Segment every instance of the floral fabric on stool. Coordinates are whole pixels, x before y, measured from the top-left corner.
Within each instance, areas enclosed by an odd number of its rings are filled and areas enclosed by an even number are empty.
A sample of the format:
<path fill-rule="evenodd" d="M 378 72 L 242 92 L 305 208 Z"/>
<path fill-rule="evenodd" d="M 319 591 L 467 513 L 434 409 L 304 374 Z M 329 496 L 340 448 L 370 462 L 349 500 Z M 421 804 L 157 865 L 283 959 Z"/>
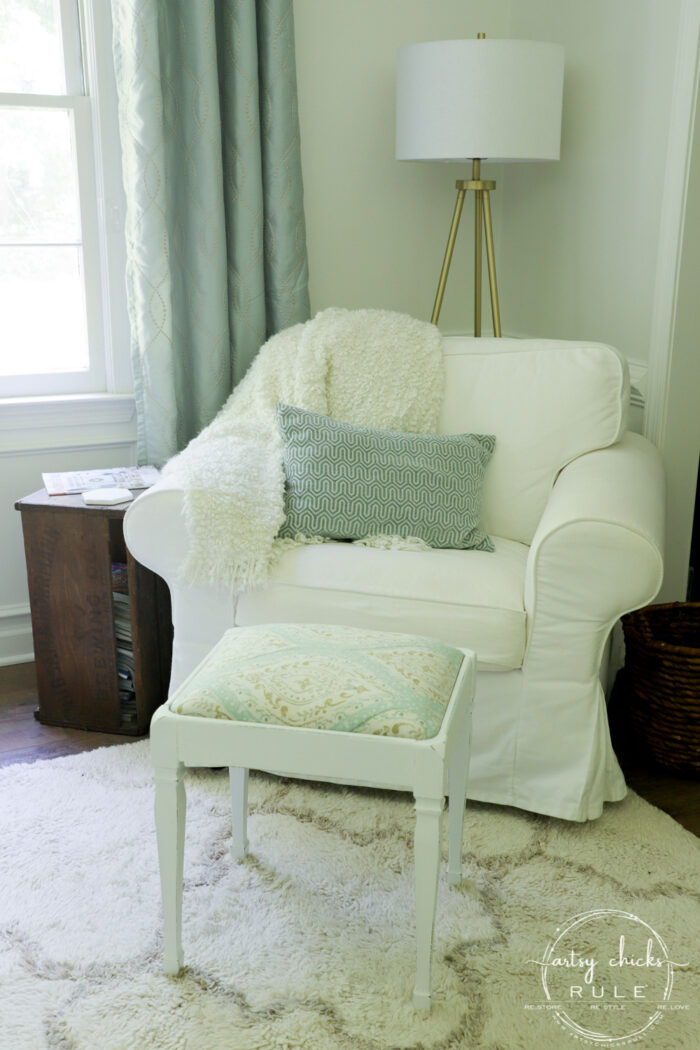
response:
<path fill-rule="evenodd" d="M 170 710 L 180 714 L 262 723 L 422 739 L 435 737 L 439 729 L 465 654 L 435 639 L 330 625 L 258 625 L 227 632 L 215 650 L 216 656 L 204 662 L 169 702 Z"/>

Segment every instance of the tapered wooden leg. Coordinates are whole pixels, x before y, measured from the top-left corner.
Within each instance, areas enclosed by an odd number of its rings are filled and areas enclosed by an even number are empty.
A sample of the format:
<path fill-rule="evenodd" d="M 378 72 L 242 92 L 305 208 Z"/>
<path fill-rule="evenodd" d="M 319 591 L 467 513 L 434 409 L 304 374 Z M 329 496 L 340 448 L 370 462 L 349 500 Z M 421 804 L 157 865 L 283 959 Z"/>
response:
<path fill-rule="evenodd" d="M 413 995 L 413 1006 L 419 1009 L 430 1009 L 431 999 L 431 959 L 440 858 L 440 818 L 445 798 L 415 798 L 416 824 L 414 843 L 415 857 L 416 922 L 416 982 Z"/>
<path fill-rule="evenodd" d="M 166 974 L 177 975 L 183 966 L 183 955 L 181 933 L 185 820 L 186 812 L 186 798 L 183 777 L 184 768 L 182 762 L 173 767 L 156 766 L 154 770 L 155 788 L 155 816 L 163 911 L 164 949 L 164 970 Z"/>
<path fill-rule="evenodd" d="M 449 798 L 448 823 L 448 882 L 454 886 L 462 881 L 462 850 L 464 817 L 468 775 L 470 735 L 470 719 L 466 717 L 457 737 L 450 761 L 448 772 Z"/>
<path fill-rule="evenodd" d="M 247 837 L 248 772 L 248 768 L 236 767 L 231 766 L 229 770 L 229 776 L 232 811 L 232 836 L 231 853 L 234 860 L 240 861 L 245 858 L 249 845 Z"/>

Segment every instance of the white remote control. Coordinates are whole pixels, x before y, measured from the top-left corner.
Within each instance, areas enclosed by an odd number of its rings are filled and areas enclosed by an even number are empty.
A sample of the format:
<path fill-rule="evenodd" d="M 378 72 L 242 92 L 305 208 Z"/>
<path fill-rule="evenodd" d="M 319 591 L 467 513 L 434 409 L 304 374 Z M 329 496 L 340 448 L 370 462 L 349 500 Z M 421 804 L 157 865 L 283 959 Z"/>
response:
<path fill-rule="evenodd" d="M 115 487 L 117 488 L 105 488 L 89 490 L 83 493 L 83 500 L 86 505 L 113 505 L 127 502 L 133 500 L 133 495 L 128 489 Z"/>

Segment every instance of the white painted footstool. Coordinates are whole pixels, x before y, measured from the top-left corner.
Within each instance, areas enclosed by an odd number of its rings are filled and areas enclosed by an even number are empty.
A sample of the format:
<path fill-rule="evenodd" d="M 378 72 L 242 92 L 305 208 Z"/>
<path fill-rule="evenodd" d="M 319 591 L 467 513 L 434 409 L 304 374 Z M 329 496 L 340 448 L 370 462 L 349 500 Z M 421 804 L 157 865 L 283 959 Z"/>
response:
<path fill-rule="evenodd" d="M 431 956 L 440 858 L 440 818 L 446 794 L 449 798 L 448 882 L 461 882 L 461 855 L 476 658 L 470 651 L 454 649 L 434 639 L 338 626 L 278 624 L 229 630 L 166 704 L 156 711 L 151 724 L 151 751 L 156 789 L 155 811 L 164 919 L 164 970 L 177 975 L 183 964 L 181 929 L 185 810 L 184 767 L 229 767 L 232 804 L 232 854 L 238 861 L 246 855 L 247 778 L 250 767 L 298 777 L 413 792 L 416 812 L 415 855 L 417 975 L 413 998 L 414 1007 L 429 1009 Z"/>

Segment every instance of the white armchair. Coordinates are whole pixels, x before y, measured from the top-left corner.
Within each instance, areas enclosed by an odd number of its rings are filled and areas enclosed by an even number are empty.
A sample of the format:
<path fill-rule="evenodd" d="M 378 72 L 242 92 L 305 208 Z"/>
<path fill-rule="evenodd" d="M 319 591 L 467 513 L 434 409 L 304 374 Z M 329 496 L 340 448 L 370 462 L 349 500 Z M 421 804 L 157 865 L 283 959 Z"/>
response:
<path fill-rule="evenodd" d="M 620 615 L 653 600 L 662 580 L 664 485 L 660 456 L 648 440 L 626 431 L 629 383 L 625 361 L 610 347 L 572 342 L 446 337 L 444 343 L 447 382 L 440 431 L 494 433 L 497 447 L 485 475 L 482 525 L 494 539 L 496 552 L 442 550 L 418 551 L 379 550 L 342 543 L 304 546 L 283 554 L 268 585 L 240 596 L 217 588 L 188 586 L 177 574 L 187 548 L 182 491 L 162 480 L 132 503 L 125 520 L 125 537 L 133 556 L 166 579 L 171 589 L 175 633 L 171 693 L 229 627 L 268 622 L 328 622 L 431 635 L 477 652 L 479 669 L 473 719 L 469 797 L 576 820 L 598 817 L 605 801 L 622 799 L 627 788 L 610 743 L 603 686 L 610 633 Z"/>

